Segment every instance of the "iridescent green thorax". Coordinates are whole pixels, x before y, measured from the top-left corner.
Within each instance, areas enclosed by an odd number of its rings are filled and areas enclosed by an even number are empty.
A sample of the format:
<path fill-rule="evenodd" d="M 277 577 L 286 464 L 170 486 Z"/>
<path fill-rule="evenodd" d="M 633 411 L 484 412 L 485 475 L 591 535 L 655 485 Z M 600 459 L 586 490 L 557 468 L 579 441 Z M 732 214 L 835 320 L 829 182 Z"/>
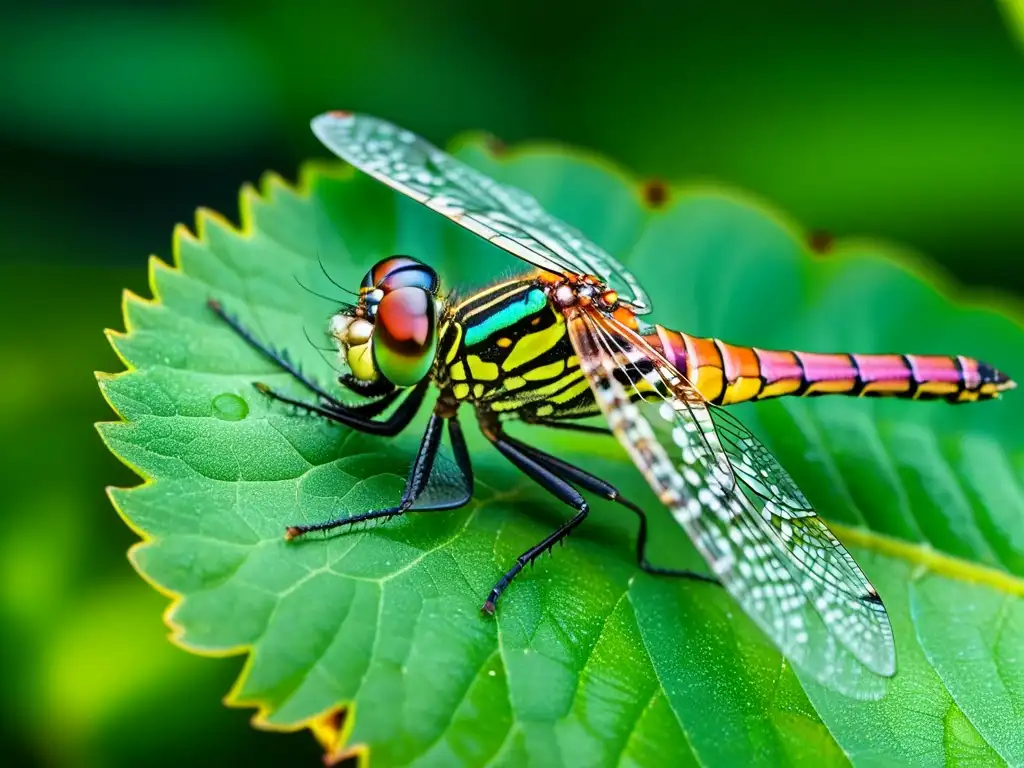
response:
<path fill-rule="evenodd" d="M 524 418 L 584 415 L 595 412 L 593 399 L 567 335 L 564 317 L 549 301 L 541 283 L 530 278 L 498 284 L 477 293 L 452 308 L 449 321 L 441 328 L 442 340 L 435 371 L 438 383 L 460 401 L 469 400 L 484 411 L 514 414 Z"/>
<path fill-rule="evenodd" d="M 467 346 L 473 346 L 502 330 L 533 315 L 544 308 L 547 303 L 547 297 L 541 289 L 536 287 L 528 289 L 524 296 L 502 303 L 476 323 L 466 326 L 464 342 Z M 519 292 L 515 292 L 515 296 L 519 296 Z"/>

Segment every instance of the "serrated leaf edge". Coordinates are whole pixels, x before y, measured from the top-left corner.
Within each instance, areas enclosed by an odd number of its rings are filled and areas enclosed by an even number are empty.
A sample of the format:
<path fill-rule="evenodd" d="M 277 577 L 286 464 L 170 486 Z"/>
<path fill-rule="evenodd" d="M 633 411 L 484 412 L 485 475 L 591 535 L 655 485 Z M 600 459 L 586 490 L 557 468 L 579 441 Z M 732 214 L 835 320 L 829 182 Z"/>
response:
<path fill-rule="evenodd" d="M 360 768 L 367 768 L 369 761 L 369 747 L 363 744 L 347 745 L 354 721 L 355 702 L 340 702 L 305 720 L 289 725 L 280 725 L 267 721 L 271 706 L 260 701 L 241 699 L 238 693 L 250 670 L 253 658 L 251 643 L 218 650 L 198 648 L 183 641 L 184 629 L 172 617 L 185 596 L 158 584 L 139 567 L 136 554 L 156 539 L 134 524 L 125 514 L 117 498 L 117 493 L 144 488 L 156 482 L 146 471 L 123 458 L 111 445 L 106 433 L 108 427 L 128 423 L 108 396 L 105 384 L 137 371 L 136 367 L 122 355 L 115 340 L 127 337 L 134 331 L 128 310 L 131 303 L 153 306 L 161 304 L 156 278 L 158 268 L 181 273 L 180 250 L 182 241 L 204 242 L 210 223 L 246 240 L 253 235 L 252 203 L 260 200 L 267 201 L 275 186 L 307 198 L 317 177 L 350 179 L 355 175 L 353 167 L 330 161 L 308 161 L 300 167 L 298 183 L 292 185 L 276 172 L 263 173 L 257 187 L 247 181 L 239 190 L 239 226 L 235 225 L 217 211 L 203 207 L 196 209 L 194 234 L 184 223 L 178 223 L 173 230 L 171 265 L 152 253 L 147 261 L 147 281 L 153 298 L 146 298 L 126 289 L 122 293 L 121 311 L 126 330 L 104 329 L 103 333 L 126 369 L 116 373 L 94 372 L 102 395 L 119 419 L 95 424 L 100 437 L 107 449 L 143 480 L 132 488 L 106 487 L 106 493 L 119 517 L 141 539 L 128 549 L 127 557 L 133 568 L 146 583 L 170 600 L 161 617 L 171 631 L 168 637 L 171 643 L 192 654 L 212 658 L 226 658 L 243 654 L 247 656 L 241 671 L 222 701 L 229 708 L 254 707 L 258 710 L 249 720 L 254 726 L 266 731 L 293 732 L 308 728 L 324 750 L 324 764 L 331 765 L 355 757 Z"/>
<path fill-rule="evenodd" d="M 172 617 L 185 596 L 158 584 L 139 568 L 135 554 L 156 539 L 129 521 L 117 500 L 118 492 L 140 489 L 157 482 L 144 471 L 119 455 L 108 441 L 105 428 L 127 423 L 106 393 L 106 383 L 135 372 L 137 368 L 121 354 L 115 341 L 133 333 L 128 311 L 129 304 L 161 305 L 155 272 L 161 268 L 181 273 L 180 248 L 184 239 L 202 243 L 211 224 L 246 240 L 254 235 L 252 204 L 258 201 L 268 202 L 275 187 L 308 199 L 317 178 L 354 179 L 355 168 L 339 161 L 316 159 L 300 163 L 297 183 L 291 184 L 275 171 L 264 172 L 256 185 L 247 181 L 239 188 L 239 223 L 236 227 L 225 215 L 205 207 L 196 208 L 194 233 L 180 221 L 173 229 L 171 265 L 152 253 L 147 261 L 147 279 L 152 298 L 143 297 L 127 289 L 122 292 L 122 315 L 126 330 L 104 329 L 104 333 L 126 370 L 115 373 L 94 372 L 103 397 L 120 420 L 99 422 L 95 426 L 107 449 L 143 480 L 131 488 L 106 487 L 106 492 L 116 512 L 140 540 L 128 548 L 127 559 L 145 582 L 170 600 L 162 618 L 171 631 L 167 639 L 183 650 L 202 657 L 223 658 L 247 654 L 239 675 L 221 701 L 232 708 L 255 707 L 250 723 L 261 730 L 290 733 L 308 728 L 324 750 L 324 764 L 331 765 L 355 757 L 359 768 L 369 768 L 370 745 L 348 743 L 355 721 L 355 701 L 341 701 L 306 719 L 285 726 L 267 720 L 272 706 L 257 699 L 241 699 L 239 693 L 253 663 L 252 644 L 214 650 L 191 646 L 183 640 L 184 630 Z M 814 232 L 754 193 L 711 180 L 666 184 L 659 179 L 643 181 L 623 166 L 598 153 L 551 141 L 528 141 L 496 151 L 492 135 L 473 130 L 457 135 L 450 145 L 453 152 L 464 146 L 482 146 L 486 153 L 502 164 L 519 157 L 554 155 L 591 165 L 614 177 L 635 194 L 641 207 L 651 215 L 664 215 L 690 197 L 714 195 L 739 203 L 770 219 L 797 243 L 808 258 L 817 258 L 809 244 Z M 1024 331 L 1024 302 L 994 289 L 964 288 L 947 273 L 912 250 L 873 238 L 843 236 L 830 245 L 827 257 L 831 262 L 868 248 L 931 288 L 955 305 L 998 312 Z M 855 544 L 918 564 L 922 569 L 997 588 L 1009 594 L 1024 596 L 1024 580 L 1007 573 L 945 555 L 925 546 L 899 541 L 865 529 L 829 524 L 846 544 Z M 651 204 L 649 185 L 664 185 L 668 195 L 666 203 Z"/>

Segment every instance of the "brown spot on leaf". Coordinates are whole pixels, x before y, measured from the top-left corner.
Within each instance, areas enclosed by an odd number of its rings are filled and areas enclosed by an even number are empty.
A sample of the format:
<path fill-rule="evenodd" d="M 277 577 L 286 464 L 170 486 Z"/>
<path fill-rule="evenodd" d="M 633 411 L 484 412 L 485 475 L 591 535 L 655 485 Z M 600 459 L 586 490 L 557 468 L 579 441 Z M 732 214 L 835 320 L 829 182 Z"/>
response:
<path fill-rule="evenodd" d="M 832 251 L 835 241 L 834 235 L 824 230 L 813 230 L 807 234 L 807 244 L 811 251 L 820 255 L 826 255 Z"/>
<path fill-rule="evenodd" d="M 485 143 L 489 151 L 494 155 L 499 156 L 505 154 L 507 151 L 507 146 L 504 141 L 492 134 L 487 134 L 485 138 Z"/>
<path fill-rule="evenodd" d="M 662 181 L 655 178 L 644 183 L 642 191 L 644 201 L 651 209 L 658 209 L 664 206 L 668 202 L 669 196 L 669 187 Z"/>
<path fill-rule="evenodd" d="M 339 707 L 327 713 L 324 717 L 324 726 L 329 729 L 335 732 L 340 732 L 344 726 L 347 710 L 347 708 Z"/>

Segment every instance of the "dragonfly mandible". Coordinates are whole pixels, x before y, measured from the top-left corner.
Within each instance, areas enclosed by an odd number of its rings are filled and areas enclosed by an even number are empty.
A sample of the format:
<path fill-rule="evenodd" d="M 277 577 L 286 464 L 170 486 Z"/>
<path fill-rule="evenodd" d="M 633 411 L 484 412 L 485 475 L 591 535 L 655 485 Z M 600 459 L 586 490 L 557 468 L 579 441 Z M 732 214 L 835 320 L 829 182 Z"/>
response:
<path fill-rule="evenodd" d="M 286 356 L 256 337 L 215 300 L 209 305 L 250 343 L 288 371 L 316 396 L 316 402 L 301 401 L 257 384 L 264 394 L 365 433 L 394 437 L 409 424 L 434 386 L 438 394 L 398 505 L 286 529 L 286 539 L 413 511 L 450 510 L 468 503 L 474 490 L 472 465 L 458 416 L 462 404 L 472 406 L 483 434 L 511 463 L 575 512 L 569 520 L 516 559 L 487 596 L 482 609 L 489 615 L 519 572 L 583 522 L 589 509 L 585 494 L 612 500 L 640 517 L 635 557 L 642 570 L 719 583 L 790 660 L 824 683 L 854 696 L 872 696 L 877 681 L 895 674 L 896 654 L 889 619 L 879 594 L 783 468 L 760 441 L 722 406 L 774 397 L 837 394 L 964 403 L 995 398 L 1015 385 L 1005 374 L 971 357 L 903 354 L 824 354 L 737 346 L 643 322 L 652 305 L 638 281 L 625 267 L 571 226 L 551 216 L 527 193 L 489 178 L 408 131 L 377 118 L 335 110 L 312 119 L 312 130 L 329 149 L 352 165 L 531 264 L 535 271 L 454 300 L 442 291 L 439 276 L 426 264 L 402 254 L 383 258 L 366 273 L 355 300 L 332 317 L 328 330 L 349 370 L 338 383 L 368 400 L 348 406 L 303 375 Z M 708 564 L 710 575 L 657 568 L 646 561 L 646 513 L 605 480 L 506 433 L 503 424 L 511 418 L 533 425 L 613 434 Z M 432 483 L 435 462 L 445 429 L 460 477 Z M 609 428 L 578 423 L 579 419 L 603 414 Z"/>

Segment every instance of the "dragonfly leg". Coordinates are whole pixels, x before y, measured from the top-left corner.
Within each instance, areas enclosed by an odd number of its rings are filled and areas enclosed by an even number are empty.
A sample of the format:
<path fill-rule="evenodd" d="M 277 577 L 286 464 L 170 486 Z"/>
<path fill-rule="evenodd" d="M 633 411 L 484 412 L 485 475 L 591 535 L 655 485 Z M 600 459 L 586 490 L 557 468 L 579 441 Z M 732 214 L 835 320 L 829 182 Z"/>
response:
<path fill-rule="evenodd" d="M 314 381 L 301 372 L 297 366 L 291 360 L 286 351 L 279 351 L 261 342 L 236 316 L 232 315 L 225 310 L 220 302 L 214 299 L 209 299 L 207 303 L 211 310 L 215 313 L 251 346 L 268 358 L 320 397 L 327 403 L 336 407 L 343 407 L 343 405 L 326 392 Z"/>
<path fill-rule="evenodd" d="M 345 411 L 350 414 L 366 419 L 371 419 L 380 414 L 398 398 L 402 391 L 396 388 L 389 393 L 373 401 L 354 406 L 346 406 Z"/>
<path fill-rule="evenodd" d="M 428 377 L 417 384 L 392 414 L 382 421 L 375 421 L 365 416 L 366 410 L 349 409 L 344 406 L 334 407 L 328 404 L 319 405 L 292 398 L 275 391 L 265 384 L 257 382 L 255 385 L 258 390 L 272 399 L 301 408 L 309 412 L 350 427 L 364 433 L 382 436 L 394 436 L 401 432 L 412 420 L 422 403 L 430 382 Z M 362 406 L 363 409 L 378 408 L 382 411 L 391 401 L 387 401 L 382 408 L 379 401 Z"/>
<path fill-rule="evenodd" d="M 637 505 L 622 496 L 614 486 L 578 467 L 512 438 L 506 436 L 506 439 L 563 479 L 576 485 L 586 491 L 600 495 L 604 498 L 618 503 L 634 512 L 639 517 L 639 528 L 636 551 L 637 566 L 645 572 L 657 575 L 696 579 L 720 585 L 718 580 L 710 576 L 686 569 L 671 569 L 652 565 L 646 558 L 647 520 L 645 512 Z"/>
<path fill-rule="evenodd" d="M 576 515 L 539 543 L 525 552 L 517 558 L 515 563 L 497 582 L 482 607 L 482 611 L 493 615 L 497 601 L 511 582 L 525 567 L 564 538 L 585 519 L 589 511 L 589 506 L 580 493 L 567 482 L 523 451 L 502 432 L 487 435 L 498 450 L 522 471 L 557 498 L 575 509 Z"/>
<path fill-rule="evenodd" d="M 457 465 L 462 475 L 462 487 L 454 496 L 419 506 L 414 505 L 427 486 L 439 448 L 444 418 L 432 413 L 406 483 L 398 506 L 361 513 L 320 523 L 290 526 L 286 529 L 285 538 L 291 540 L 310 532 L 328 530 L 370 520 L 395 517 L 410 511 L 442 511 L 461 507 L 471 499 L 473 486 L 472 471 L 464 438 L 456 417 L 448 418 L 449 435 Z"/>
<path fill-rule="evenodd" d="M 260 381 L 255 381 L 253 386 L 271 399 L 286 403 L 309 413 L 329 419 L 362 432 L 390 436 L 396 435 L 411 422 L 419 409 L 426 390 L 418 396 L 415 390 L 409 394 L 391 416 L 383 421 L 373 421 L 373 417 L 381 415 L 402 392 L 397 389 L 380 399 L 350 407 L 340 403 L 335 406 L 328 402 L 318 403 L 297 399 L 272 388 Z"/>
<path fill-rule="evenodd" d="M 382 377 L 372 381 L 365 381 L 357 378 L 350 373 L 344 373 L 338 376 L 338 382 L 351 391 L 364 397 L 380 397 L 399 391 L 394 385 Z"/>
<path fill-rule="evenodd" d="M 346 410 L 369 418 L 380 413 L 401 393 L 394 385 L 381 378 L 371 382 L 362 381 L 350 374 L 343 374 L 338 377 L 339 383 L 355 393 L 365 397 L 380 397 L 382 401 L 377 401 L 356 406 L 347 406 L 328 393 L 316 382 L 304 374 L 290 358 L 286 350 L 279 351 L 261 341 L 236 317 L 225 310 L 219 301 L 210 298 L 207 305 L 244 340 L 318 396 L 323 404 L 333 409 Z"/>

